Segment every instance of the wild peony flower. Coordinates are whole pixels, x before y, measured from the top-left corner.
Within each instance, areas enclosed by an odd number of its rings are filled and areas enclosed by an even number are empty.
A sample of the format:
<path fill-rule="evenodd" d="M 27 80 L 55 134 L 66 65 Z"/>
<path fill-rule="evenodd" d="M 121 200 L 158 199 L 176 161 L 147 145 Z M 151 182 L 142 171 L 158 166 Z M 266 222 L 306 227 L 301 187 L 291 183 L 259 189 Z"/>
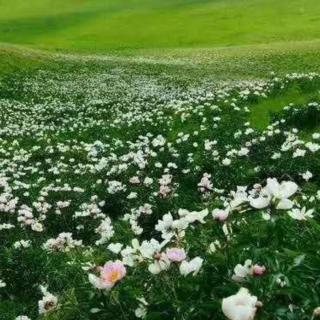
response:
<path fill-rule="evenodd" d="M 146 317 L 147 313 L 147 308 L 148 304 L 146 300 L 142 297 L 143 298 L 138 298 L 139 304 L 138 308 L 135 311 L 135 315 L 137 318 L 144 319 Z"/>
<path fill-rule="evenodd" d="M 241 288 L 236 294 L 223 299 L 222 302 L 222 310 L 225 316 L 230 320 L 253 320 L 258 306 L 262 305 L 258 301 L 256 296 L 252 296 L 246 288 Z"/>
<path fill-rule="evenodd" d="M 213 187 L 213 185 L 211 181 L 211 175 L 207 173 L 204 173 L 202 178 L 201 179 L 200 183 L 198 183 L 199 190 L 203 193 L 212 191 Z"/>
<path fill-rule="evenodd" d="M 121 250 L 123 246 L 123 244 L 119 243 L 110 243 L 107 248 L 107 249 L 116 254 L 118 254 Z"/>
<path fill-rule="evenodd" d="M 309 218 L 313 218 L 313 215 L 314 209 L 312 209 L 306 210 L 306 207 L 301 208 L 303 209 L 297 208 L 295 208 L 288 212 L 289 216 L 294 219 L 297 220 L 306 220 Z"/>
<path fill-rule="evenodd" d="M 103 267 L 99 267 L 100 273 L 100 277 L 98 277 L 93 274 L 89 274 L 89 280 L 92 285 L 98 289 L 103 290 L 103 289 L 108 290 L 112 289 L 117 282 L 118 282 L 125 277 L 126 273 L 126 269 L 122 262 L 118 260 L 114 262 L 110 261 L 106 263 Z"/>
<path fill-rule="evenodd" d="M 213 218 L 218 220 L 222 222 L 226 220 L 228 218 L 230 211 L 230 209 L 229 208 L 223 209 L 217 209 L 217 208 L 213 210 L 212 213 Z"/>
<path fill-rule="evenodd" d="M 268 207 L 272 203 L 276 203 L 276 209 L 283 210 L 287 210 L 293 208 L 293 202 L 289 198 L 298 191 L 298 186 L 294 182 L 288 181 L 283 181 L 280 184 L 276 178 L 267 178 L 267 185 L 263 188 L 258 184 L 254 189 L 250 191 L 248 198 L 249 204 L 254 208 L 258 209 L 262 209 Z"/>
<path fill-rule="evenodd" d="M 316 318 L 320 318 L 320 307 L 318 307 L 314 309 L 313 313 L 313 317 Z"/>
<path fill-rule="evenodd" d="M 171 249 L 167 249 L 166 254 L 169 260 L 173 262 L 180 262 L 186 259 L 186 254 L 184 249 L 178 248 L 169 248 Z"/>
<path fill-rule="evenodd" d="M 42 299 L 38 301 L 38 306 L 39 314 L 45 314 L 58 308 L 58 298 L 49 292 L 48 291 L 46 287 L 42 286 L 40 286 L 40 289 L 43 295 L 43 297 Z"/>
<path fill-rule="evenodd" d="M 263 189 L 259 192 L 253 193 L 248 196 L 248 199 L 251 206 L 256 209 L 260 209 L 265 208 L 270 205 L 272 197 L 271 198 L 271 194 L 264 189 Z"/>
<path fill-rule="evenodd" d="M 303 179 L 306 181 L 309 181 L 313 176 L 313 175 L 308 169 L 305 173 L 301 174 Z"/>
<path fill-rule="evenodd" d="M 253 275 L 256 276 L 260 276 L 264 275 L 266 271 L 266 267 L 265 266 L 255 265 L 253 267 Z"/>
<path fill-rule="evenodd" d="M 274 177 L 273 179 L 269 178 L 267 181 L 266 189 L 275 199 L 279 200 L 279 201 L 276 208 L 279 209 L 285 210 L 287 209 L 291 209 L 293 205 L 292 201 L 287 198 L 289 198 L 296 193 L 298 189 L 298 185 L 296 183 L 289 181 L 284 181 L 280 183 Z"/>
<path fill-rule="evenodd" d="M 181 275 L 185 276 L 191 273 L 193 273 L 194 277 L 199 272 L 201 267 L 203 263 L 203 259 L 199 257 L 197 257 L 188 262 L 184 260 L 181 264 L 179 269 L 181 274 Z"/>
<path fill-rule="evenodd" d="M 163 271 L 168 270 L 170 266 L 170 261 L 166 254 L 164 253 L 160 253 L 156 254 L 154 262 L 149 265 L 148 269 L 150 273 L 154 274 L 158 274 Z"/>
<path fill-rule="evenodd" d="M 244 265 L 239 264 L 238 263 L 234 269 L 234 273 L 232 277 L 233 280 L 239 282 L 243 281 L 248 275 L 252 275 L 253 271 L 252 262 L 253 261 L 248 259 L 248 260 L 245 261 Z"/>
<path fill-rule="evenodd" d="M 6 283 L 2 280 L 0 278 L 0 288 L 2 288 L 6 287 Z"/>

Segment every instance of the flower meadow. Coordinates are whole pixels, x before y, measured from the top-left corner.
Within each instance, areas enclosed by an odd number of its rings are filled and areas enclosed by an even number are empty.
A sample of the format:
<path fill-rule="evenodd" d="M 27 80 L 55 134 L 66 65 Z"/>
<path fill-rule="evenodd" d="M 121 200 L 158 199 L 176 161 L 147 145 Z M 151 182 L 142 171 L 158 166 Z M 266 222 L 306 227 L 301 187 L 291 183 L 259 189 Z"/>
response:
<path fill-rule="evenodd" d="M 291 88 L 299 88 L 303 92 L 320 92 L 320 74 L 305 74 L 271 75 L 268 79 L 227 82 L 201 81 L 196 84 L 179 84 L 166 77 L 159 79 L 151 75 L 124 77 L 121 69 L 88 76 L 79 72 L 60 74 L 44 71 L 2 79 L 0 85 L 0 318 L 4 320 L 159 319 L 163 320 L 216 319 L 244 320 L 263 319 L 316 319 L 320 314 L 320 103 L 318 94 L 304 104 L 297 104 L 293 101 L 271 115 L 269 125 L 258 129 L 249 119 L 257 103 L 283 95 Z"/>

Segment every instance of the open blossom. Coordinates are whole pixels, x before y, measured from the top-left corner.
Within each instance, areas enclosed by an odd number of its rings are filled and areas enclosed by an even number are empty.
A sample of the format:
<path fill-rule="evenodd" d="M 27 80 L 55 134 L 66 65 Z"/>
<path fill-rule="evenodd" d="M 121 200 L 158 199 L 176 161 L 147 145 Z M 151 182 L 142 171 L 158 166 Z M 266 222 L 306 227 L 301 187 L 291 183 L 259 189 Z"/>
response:
<path fill-rule="evenodd" d="M 188 223 L 193 223 L 197 221 L 203 224 L 204 223 L 205 223 L 204 219 L 209 213 L 208 209 L 204 209 L 200 211 L 189 211 L 185 209 L 179 209 L 178 212 L 179 216 L 184 218 Z"/>
<path fill-rule="evenodd" d="M 160 253 L 156 254 L 154 262 L 149 265 L 148 268 L 149 272 L 153 274 L 158 274 L 163 271 L 168 270 L 170 266 L 170 261 L 166 254 L 164 253 Z"/>
<path fill-rule="evenodd" d="M 146 317 L 147 313 L 147 309 L 145 305 L 141 304 L 140 303 L 138 307 L 135 311 L 135 315 L 137 318 L 144 319 Z"/>
<path fill-rule="evenodd" d="M 233 280 L 239 282 L 243 281 L 248 275 L 252 275 L 253 271 L 252 260 L 249 260 L 249 259 L 245 261 L 244 265 L 239 264 L 238 263 L 234 269 L 234 274 L 232 277 Z"/>
<path fill-rule="evenodd" d="M 308 169 L 306 172 L 302 174 L 302 178 L 306 181 L 309 181 L 313 176 L 313 175 Z"/>
<path fill-rule="evenodd" d="M 200 270 L 203 263 L 203 259 L 199 257 L 197 257 L 188 262 L 184 260 L 181 264 L 179 269 L 181 274 L 181 275 L 185 276 L 191 273 L 195 276 Z"/>
<path fill-rule="evenodd" d="M 170 261 L 175 262 L 180 262 L 186 259 L 186 254 L 184 249 L 178 248 L 169 248 L 171 249 L 167 249 L 166 254 Z"/>
<path fill-rule="evenodd" d="M 113 288 L 115 284 L 125 277 L 126 273 L 126 269 L 125 267 L 121 261 L 117 261 L 113 262 L 111 261 L 106 263 L 103 267 L 99 267 L 100 272 L 100 276 L 98 277 L 93 274 L 89 274 L 89 280 L 92 285 L 98 289 L 104 290 L 109 290 Z"/>
<path fill-rule="evenodd" d="M 298 188 L 297 184 L 293 182 L 289 181 L 282 181 L 280 184 L 276 178 L 268 178 L 266 186 L 263 188 L 259 186 L 251 191 L 249 197 L 248 195 L 248 200 L 251 206 L 257 209 L 261 209 L 267 207 L 272 203 L 276 203 L 276 209 L 283 210 L 287 210 L 293 208 L 293 201 L 288 199 L 297 192 Z"/>
<path fill-rule="evenodd" d="M 252 207 L 256 209 L 260 209 L 265 208 L 270 205 L 271 199 L 272 199 L 271 195 L 266 189 L 262 189 L 261 191 L 252 192 L 248 197 L 249 202 Z"/>
<path fill-rule="evenodd" d="M 228 158 L 226 158 L 222 160 L 222 165 L 227 166 L 229 166 L 231 164 L 231 160 Z"/>
<path fill-rule="evenodd" d="M 306 220 L 309 218 L 313 218 L 313 215 L 314 209 L 311 209 L 307 210 L 306 207 L 301 208 L 303 209 L 297 208 L 295 208 L 288 212 L 289 216 L 294 219 L 297 220 Z"/>
<path fill-rule="evenodd" d="M 269 192 L 276 198 L 281 200 L 282 199 L 286 199 L 290 197 L 297 192 L 298 188 L 297 184 L 291 181 L 283 181 L 280 183 L 274 178 L 268 178 L 267 181 L 267 185 L 266 187 Z"/>
<path fill-rule="evenodd" d="M 230 209 L 228 208 L 224 209 L 215 209 L 212 211 L 212 215 L 214 219 L 216 219 L 220 221 L 224 221 L 228 218 L 230 211 Z"/>
<path fill-rule="evenodd" d="M 246 191 L 247 187 L 243 186 L 237 186 L 237 190 L 235 191 L 231 191 L 232 200 L 230 201 L 229 205 L 231 210 L 237 209 L 242 205 L 248 201 L 247 197 L 247 193 Z"/>
<path fill-rule="evenodd" d="M 199 189 L 202 193 L 212 191 L 213 185 L 211 181 L 211 175 L 207 173 L 204 173 L 203 177 L 202 177 L 200 182 L 198 184 Z"/>
<path fill-rule="evenodd" d="M 264 275 L 266 271 L 266 267 L 265 266 L 255 265 L 253 267 L 253 275 L 256 276 L 260 276 Z"/>
<path fill-rule="evenodd" d="M 49 292 L 46 287 L 42 286 L 40 286 L 40 289 L 43 295 L 43 298 L 39 301 L 38 302 L 38 306 L 39 314 L 45 314 L 56 309 L 58 306 L 58 298 Z"/>
<path fill-rule="evenodd" d="M 256 296 L 251 295 L 248 290 L 249 289 L 244 288 L 240 288 L 240 290 L 236 294 L 223 299 L 222 302 L 222 310 L 225 316 L 230 320 L 253 320 L 256 314 L 257 306 L 261 305 Z"/>
<path fill-rule="evenodd" d="M 130 178 L 129 182 L 132 184 L 139 184 L 140 182 L 140 180 L 138 176 L 134 176 Z"/>

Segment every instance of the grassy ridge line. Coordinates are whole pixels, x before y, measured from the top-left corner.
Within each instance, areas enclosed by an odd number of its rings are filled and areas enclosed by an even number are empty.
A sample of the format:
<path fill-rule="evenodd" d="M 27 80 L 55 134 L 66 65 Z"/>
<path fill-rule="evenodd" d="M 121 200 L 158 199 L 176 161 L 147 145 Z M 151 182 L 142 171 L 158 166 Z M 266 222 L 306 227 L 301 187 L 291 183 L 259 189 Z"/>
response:
<path fill-rule="evenodd" d="M 105 68 L 124 67 L 128 72 L 157 73 L 165 72 L 173 75 L 193 78 L 198 75 L 201 77 L 206 76 L 225 79 L 256 78 L 266 77 L 272 71 L 282 74 L 290 72 L 315 72 L 320 70 L 320 40 L 312 41 L 277 43 L 270 45 L 254 45 L 225 48 L 180 49 L 138 50 L 114 51 L 106 55 L 91 55 L 63 53 L 57 53 L 8 44 L 0 44 L 0 75 L 9 74 L 13 72 L 40 69 L 50 69 L 57 70 L 78 68 L 92 70 L 97 70 Z"/>

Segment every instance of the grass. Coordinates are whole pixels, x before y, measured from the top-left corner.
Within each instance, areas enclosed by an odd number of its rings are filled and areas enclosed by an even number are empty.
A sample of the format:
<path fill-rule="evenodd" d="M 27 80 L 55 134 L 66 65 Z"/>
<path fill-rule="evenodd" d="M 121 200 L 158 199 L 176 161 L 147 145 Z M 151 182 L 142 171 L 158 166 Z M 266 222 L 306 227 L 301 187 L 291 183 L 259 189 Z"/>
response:
<path fill-rule="evenodd" d="M 0 75 L 21 71 L 31 71 L 39 68 L 60 71 L 76 68 L 92 70 L 110 69 L 118 66 L 123 67 L 128 73 L 161 75 L 165 74 L 180 79 L 192 80 L 206 78 L 217 80 L 264 78 L 269 76 L 270 72 L 276 72 L 281 75 L 292 72 L 315 72 L 320 71 L 320 41 L 306 41 L 302 42 L 277 43 L 266 45 L 237 46 L 232 48 L 182 49 L 164 49 L 160 50 L 154 49 L 127 50 L 120 52 L 113 52 L 103 55 L 60 54 L 8 44 L 0 44 Z"/>
<path fill-rule="evenodd" d="M 263 129 L 267 127 L 270 122 L 271 114 L 276 113 L 280 111 L 286 106 L 292 104 L 296 106 L 303 105 L 313 101 L 318 101 L 320 97 L 320 92 L 319 87 L 313 88 L 310 90 L 304 91 L 298 86 L 294 86 L 289 88 L 286 92 L 268 99 L 260 99 L 258 103 L 252 105 L 251 109 L 250 118 L 250 122 L 252 126 L 259 129 Z"/>
<path fill-rule="evenodd" d="M 185 1 L 179 0 L 101 0 L 85 1 L 73 0 L 68 2 L 47 0 L 31 0 L 27 2 L 19 0 L 7 1 L 1 0 L 0 5 L 0 42 L 6 42 L 56 50 L 83 52 L 107 52 L 111 50 L 158 48 L 208 48 L 226 46 L 232 46 L 306 40 L 314 40 L 319 38 L 320 18 L 320 3 L 316 0 L 286 0 L 282 1 L 272 0 L 189 0 Z"/>
<path fill-rule="evenodd" d="M 240 286 L 246 287 L 264 303 L 255 319 L 302 320 L 310 319 L 313 309 L 318 306 L 319 288 L 311 286 L 318 280 L 319 207 L 320 199 L 308 201 L 318 193 L 320 172 L 319 153 L 307 152 L 305 157 L 292 159 L 295 148 L 282 152 L 279 159 L 271 159 L 287 140 L 286 132 L 295 128 L 300 119 L 316 119 L 306 106 L 299 116 L 292 109 L 283 114 L 288 121 L 274 126 L 271 133 L 279 129 L 279 134 L 266 134 L 260 130 L 248 131 L 248 117 L 264 100 L 279 105 L 315 91 L 310 88 L 319 87 L 320 77 L 301 76 L 298 80 L 251 81 L 239 87 L 237 82 L 215 87 L 214 82 L 203 83 L 198 92 L 191 80 L 192 74 L 185 75 L 190 87 L 179 87 L 177 80 L 190 68 L 190 63 L 145 63 L 131 62 L 137 57 L 115 57 L 109 60 L 46 55 L 41 52 L 28 50 L 19 59 L 38 57 L 31 66 L 25 65 L 26 69 L 50 67 L 55 72 L 32 72 L 24 76 L 17 72 L 8 75 L 0 85 L 0 130 L 1 176 L 8 177 L 8 185 L 1 179 L 0 194 L 3 200 L 17 197 L 17 205 L 12 212 L 0 212 L 0 226 L 6 229 L 8 222 L 15 228 L 0 231 L 0 279 L 7 284 L 0 291 L 0 320 L 13 320 L 19 315 L 28 315 L 31 319 L 44 320 L 104 319 L 135 320 L 134 312 L 139 305 L 137 298 L 144 297 L 148 303 L 146 320 L 198 319 L 205 320 L 226 320 L 221 310 L 221 300 L 237 292 Z M 176 220 L 180 208 L 199 211 L 208 207 L 209 211 L 204 224 L 196 222 L 186 230 L 186 236 L 168 243 L 186 248 L 189 259 L 200 257 L 205 260 L 198 274 L 183 276 L 174 262 L 168 270 L 154 276 L 148 269 L 154 256 L 127 268 L 127 276 L 110 291 L 102 293 L 90 284 L 87 275 L 104 262 L 123 258 L 107 250 L 108 242 L 99 246 L 96 230 L 105 215 L 111 218 L 115 233 L 109 241 L 131 246 L 132 238 L 161 240 L 161 236 L 154 228 L 160 218 L 170 211 Z M 223 208 L 238 185 L 250 187 L 256 183 L 264 184 L 267 177 L 296 181 L 300 190 L 291 198 L 302 206 L 315 209 L 314 217 L 304 221 L 293 220 L 285 210 L 277 210 L 270 205 L 271 221 L 262 220 L 263 210 L 254 210 L 246 203 L 239 211 L 232 211 L 225 223 L 232 231 L 230 238 L 223 233 L 222 224 L 212 218 L 211 211 L 216 208 Z M 260 277 L 247 276 L 244 282 L 238 284 L 231 278 L 236 265 L 247 260 L 267 267 L 267 273 Z M 137 221 L 143 228 L 143 234 L 135 234 L 127 221 L 122 220 L 123 215 L 136 210 L 145 204 L 152 204 L 152 214 L 143 216 Z M 43 232 L 33 231 L 29 225 L 22 226 L 17 219 L 23 204 L 29 206 L 44 226 Z M 39 316 L 38 303 L 43 297 L 38 285 L 47 285 L 49 292 L 58 298 L 58 307 L 54 302 L 47 305 L 48 313 Z M 165 172 L 170 172 L 174 180 L 172 195 L 159 197 L 159 180 Z M 82 240 L 85 246 L 66 250 L 57 237 L 61 232 L 72 232 L 73 239 Z M 205 172 L 210 173 L 215 190 L 202 197 L 198 185 Z M 143 179 L 150 176 L 154 182 L 149 186 L 132 184 L 128 181 L 137 174 Z M 128 188 L 115 194 L 107 189 L 114 179 Z M 309 170 L 315 175 L 310 184 L 305 182 L 300 175 Z M 30 240 L 30 247 L 15 249 L 19 240 Z M 152 141 L 161 134 L 165 139 L 165 146 L 158 146 Z M 217 240 L 221 243 L 214 253 L 207 252 L 210 244 Z M 258 99 L 254 91 L 262 86 L 261 97 L 267 95 L 266 100 Z M 71 202 L 57 213 L 58 201 Z M 250 152 L 245 157 L 236 154 L 246 146 Z M 221 161 L 228 156 L 232 163 L 226 168 Z M 301 121 L 301 129 L 310 128 L 310 121 Z M 205 146 L 206 141 L 217 141 L 209 151 Z M 250 90 L 244 101 L 240 94 L 248 86 Z M 52 250 L 45 250 L 48 239 L 55 244 Z M 93 205 L 89 216 L 84 211 L 87 205 Z M 319 103 L 314 110 L 316 117 L 320 116 Z M 140 158 L 148 161 L 146 166 L 140 166 Z M 137 198 L 129 199 L 130 192 L 136 192 Z M 287 308 L 290 304 L 295 306 L 294 314 Z M 77 192 L 73 187 L 83 188 L 85 192 Z M 284 280 L 288 284 L 283 287 L 277 283 Z M 253 105 L 248 114 L 246 105 Z M 220 157 L 212 155 L 215 149 Z M 100 209 L 103 215 L 95 216 Z M 201 77 L 193 80 L 199 84 Z M 165 164 L 159 169 L 157 163 Z M 315 127 L 310 133 L 318 132 Z"/>

